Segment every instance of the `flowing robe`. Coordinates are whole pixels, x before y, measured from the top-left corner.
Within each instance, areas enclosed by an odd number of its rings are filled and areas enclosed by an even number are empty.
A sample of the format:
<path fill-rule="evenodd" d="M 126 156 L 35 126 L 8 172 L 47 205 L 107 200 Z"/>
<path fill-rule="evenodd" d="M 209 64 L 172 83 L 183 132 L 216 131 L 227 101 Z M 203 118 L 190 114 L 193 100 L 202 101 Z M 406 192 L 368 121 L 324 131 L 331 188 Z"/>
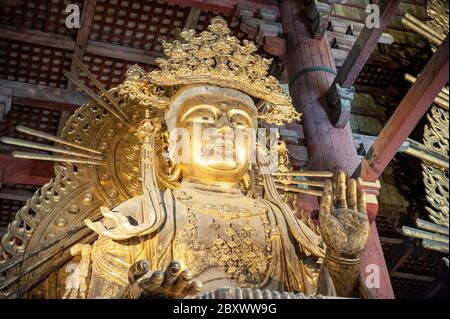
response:
<path fill-rule="evenodd" d="M 323 244 L 320 237 L 294 216 L 286 216 L 286 211 L 269 200 L 258 200 L 258 209 L 250 210 L 250 217 L 234 212 L 236 217 L 215 216 L 190 207 L 177 196 L 177 191 L 166 190 L 163 197 L 166 205 L 166 210 L 163 223 L 160 228 L 150 234 L 145 232 L 154 217 L 145 207 L 143 195 L 125 202 L 104 216 L 108 218 L 103 222 L 92 223 L 87 221 L 88 226 L 100 235 L 92 248 L 92 269 L 88 294 L 88 298 L 119 298 L 130 297 L 128 287 L 128 271 L 131 265 L 140 260 L 149 260 L 152 270 L 164 270 L 172 260 L 181 260 L 191 271 L 196 279 L 201 281 L 204 286 L 203 292 L 223 287 L 250 287 L 270 290 L 330 295 L 335 295 L 333 284 L 325 267 L 321 265 L 324 254 Z M 229 202 L 256 201 L 241 194 L 241 198 L 231 198 Z M 117 231 L 117 223 L 129 231 Z"/>

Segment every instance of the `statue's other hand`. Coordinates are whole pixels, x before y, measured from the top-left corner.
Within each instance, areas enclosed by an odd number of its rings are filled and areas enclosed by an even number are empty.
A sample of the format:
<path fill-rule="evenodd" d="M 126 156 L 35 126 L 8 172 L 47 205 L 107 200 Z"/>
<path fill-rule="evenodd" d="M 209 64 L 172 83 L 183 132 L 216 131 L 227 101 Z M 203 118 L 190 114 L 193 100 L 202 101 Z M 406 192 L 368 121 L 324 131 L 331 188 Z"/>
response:
<path fill-rule="evenodd" d="M 369 224 L 366 209 L 366 194 L 358 189 L 356 180 L 352 179 L 346 180 L 346 176 L 345 172 L 341 171 L 335 175 L 334 183 L 329 180 L 326 182 L 323 195 L 321 200 L 319 217 L 322 236 L 327 246 L 327 254 L 331 254 L 336 257 L 353 258 L 359 258 L 362 251 L 366 245 L 369 234 Z"/>
<path fill-rule="evenodd" d="M 129 272 L 129 280 L 132 295 L 137 298 L 183 298 L 189 295 L 194 295 L 200 292 L 202 288 L 202 284 L 198 281 L 192 279 L 192 275 L 188 269 L 183 269 L 182 262 L 176 261 L 172 261 L 164 272 L 159 270 L 155 271 L 150 271 L 150 265 L 148 261 L 144 260 L 140 260 L 131 266 Z"/>

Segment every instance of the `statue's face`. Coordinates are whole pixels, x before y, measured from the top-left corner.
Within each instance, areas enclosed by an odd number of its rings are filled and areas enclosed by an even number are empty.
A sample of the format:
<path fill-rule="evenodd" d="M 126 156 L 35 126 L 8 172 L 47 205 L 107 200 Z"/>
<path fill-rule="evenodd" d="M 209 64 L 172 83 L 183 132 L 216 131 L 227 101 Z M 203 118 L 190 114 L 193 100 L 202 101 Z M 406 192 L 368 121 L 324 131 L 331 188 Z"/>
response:
<path fill-rule="evenodd" d="M 176 113 L 176 127 L 189 134 L 189 156 L 185 156 L 179 164 L 184 178 L 189 177 L 214 182 L 238 183 L 248 170 L 249 166 L 249 157 L 253 148 L 252 137 L 254 126 L 256 122 L 256 113 L 254 105 L 248 105 L 240 99 L 234 98 L 228 95 L 212 95 L 207 94 L 194 96 L 183 101 Z M 186 143 L 186 136 L 178 136 L 177 144 Z M 181 145 L 177 145 L 179 149 Z"/>

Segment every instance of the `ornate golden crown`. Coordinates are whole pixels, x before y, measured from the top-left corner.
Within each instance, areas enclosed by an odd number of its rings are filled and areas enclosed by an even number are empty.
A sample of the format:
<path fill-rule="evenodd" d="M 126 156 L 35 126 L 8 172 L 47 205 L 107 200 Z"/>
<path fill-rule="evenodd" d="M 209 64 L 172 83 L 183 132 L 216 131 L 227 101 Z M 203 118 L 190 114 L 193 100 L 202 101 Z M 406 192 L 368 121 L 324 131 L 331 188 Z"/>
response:
<path fill-rule="evenodd" d="M 207 31 L 198 33 L 193 30 L 187 30 L 180 33 L 181 40 L 163 43 L 164 53 L 166 57 L 157 59 L 160 69 L 144 74 L 143 70 L 136 66 L 130 69 L 127 78 L 119 90 L 138 99 L 145 104 L 157 106 L 152 101 L 151 96 L 155 96 L 156 91 L 147 87 L 145 95 L 143 91 L 146 82 L 161 87 L 195 84 L 209 84 L 236 89 L 260 99 L 266 103 L 260 103 L 258 107 L 258 118 L 266 122 L 278 125 L 300 119 L 300 115 L 294 108 L 290 96 L 284 92 L 275 77 L 268 75 L 268 70 L 271 60 L 263 58 L 255 53 L 257 49 L 253 42 L 246 40 L 242 41 L 231 35 L 226 21 L 220 17 L 215 17 L 211 21 Z M 158 106 L 163 108 L 167 105 L 166 101 Z"/>

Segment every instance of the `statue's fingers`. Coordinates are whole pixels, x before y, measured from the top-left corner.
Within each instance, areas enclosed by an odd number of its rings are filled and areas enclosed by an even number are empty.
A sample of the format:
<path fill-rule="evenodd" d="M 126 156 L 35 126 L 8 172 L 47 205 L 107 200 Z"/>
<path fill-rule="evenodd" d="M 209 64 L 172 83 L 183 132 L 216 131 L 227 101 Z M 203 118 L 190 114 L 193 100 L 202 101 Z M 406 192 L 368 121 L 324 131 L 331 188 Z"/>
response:
<path fill-rule="evenodd" d="M 326 218 L 330 216 L 332 207 L 332 192 L 331 190 L 332 188 L 330 179 L 325 182 L 325 185 L 322 197 L 320 203 L 320 218 Z"/>
<path fill-rule="evenodd" d="M 178 277 L 174 285 L 174 292 L 175 294 L 179 293 L 184 290 L 185 287 L 189 284 L 192 279 L 192 275 L 190 271 L 187 269 L 186 269 L 182 271 Z"/>
<path fill-rule="evenodd" d="M 192 281 L 184 288 L 183 293 L 185 295 L 194 295 L 199 293 L 202 289 L 202 283 L 198 281 Z"/>
<path fill-rule="evenodd" d="M 140 278 L 148 272 L 150 268 L 150 263 L 146 260 L 140 260 L 135 263 L 130 267 L 129 272 L 129 281 L 132 283 L 136 281 L 136 280 Z"/>
<path fill-rule="evenodd" d="M 335 192 L 336 190 L 335 198 L 336 204 L 336 208 L 343 208 L 343 209 L 347 208 L 346 186 L 346 176 L 345 172 L 341 170 L 337 174 Z"/>
<path fill-rule="evenodd" d="M 366 199 L 366 193 L 360 189 L 358 191 L 358 211 L 364 215 L 365 216 L 367 216 Z"/>
<path fill-rule="evenodd" d="M 347 194 L 348 208 L 352 210 L 357 210 L 357 194 L 358 190 L 357 183 L 355 179 L 351 178 L 348 182 L 347 189 Z"/>
<path fill-rule="evenodd" d="M 182 265 L 181 262 L 177 261 L 172 261 L 167 268 L 166 272 L 165 273 L 165 277 L 161 287 L 165 288 L 169 288 L 176 280 L 178 276 L 182 269 Z"/>
<path fill-rule="evenodd" d="M 149 292 L 160 287 L 165 277 L 163 272 L 157 270 L 152 273 L 152 274 L 141 279 L 139 283 L 140 287 L 145 291 Z"/>

